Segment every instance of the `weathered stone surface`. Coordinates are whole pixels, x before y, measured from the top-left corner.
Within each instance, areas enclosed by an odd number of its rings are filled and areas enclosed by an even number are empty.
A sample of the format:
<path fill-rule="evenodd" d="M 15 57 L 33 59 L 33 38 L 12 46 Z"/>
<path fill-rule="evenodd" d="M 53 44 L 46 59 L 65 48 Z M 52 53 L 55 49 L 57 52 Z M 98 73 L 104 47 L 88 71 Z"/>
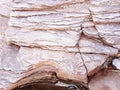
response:
<path fill-rule="evenodd" d="M 6 36 L 8 42 L 11 43 L 12 43 L 22 46 L 20 45 L 25 46 L 30 46 L 34 47 L 34 46 L 38 47 L 43 46 L 54 46 L 69 47 L 74 47 L 77 43 L 79 39 L 80 33 L 73 31 L 63 32 L 65 31 L 60 32 L 62 31 L 46 31 L 48 32 L 44 31 L 33 31 L 24 29 L 14 28 L 9 28 L 6 33 L 7 38 Z"/>
<path fill-rule="evenodd" d="M 10 13 L 10 12 L 11 8 L 10 10 L 11 6 L 11 1 L 13 0 L 1 0 L 0 3 L 0 16 L 9 17 Z"/>
<path fill-rule="evenodd" d="M 89 37 L 95 38 L 99 38 L 99 34 L 97 30 L 93 27 L 89 26 L 91 27 L 87 27 L 83 26 L 83 30 L 82 28 L 84 34 Z"/>
<path fill-rule="evenodd" d="M 106 45 L 104 45 L 104 43 L 97 39 L 92 40 L 94 39 L 85 38 L 87 37 L 82 37 L 79 42 L 79 48 L 81 53 L 90 53 L 103 54 L 113 55 L 118 54 L 118 49 L 116 49 Z"/>
<path fill-rule="evenodd" d="M 100 70 L 104 62 L 107 60 L 108 56 L 106 55 L 92 54 L 81 54 L 85 65 L 87 69 L 88 76 L 91 76 Z"/>
<path fill-rule="evenodd" d="M 90 90 L 119 90 L 120 86 L 119 83 L 120 85 L 120 77 L 119 79 L 120 75 L 120 71 L 116 71 L 112 70 L 114 71 L 109 71 L 105 73 L 101 72 L 100 72 L 90 81 L 89 86 Z"/>
<path fill-rule="evenodd" d="M 120 69 L 120 58 L 116 59 L 114 59 L 112 63 L 117 69 Z"/>
<path fill-rule="evenodd" d="M 84 20 L 89 14 L 89 10 L 86 8 L 88 7 L 87 4 L 80 4 L 82 3 L 80 2 L 84 0 L 78 0 L 74 1 L 75 0 L 71 0 L 65 1 L 67 0 L 59 1 L 54 1 L 50 0 L 47 2 L 39 0 L 37 1 L 24 1 L 18 2 L 13 4 L 13 8 L 17 11 L 11 13 L 11 16 L 9 25 L 11 26 L 15 26 L 35 30 L 65 30 L 70 30 L 79 31 L 81 28 L 82 23 Z M 27 10 L 21 12 L 16 10 Z M 80 9 L 81 7 L 81 10 L 77 10 Z M 58 8 L 57 6 L 58 4 Z"/>
<path fill-rule="evenodd" d="M 15 72 L 13 72 L 9 70 L 6 70 L 2 69 L 4 70 L 0 70 L 0 88 L 1 88 L 10 87 L 8 86 L 12 83 L 14 83 L 21 78 L 18 78 L 21 76 Z M 2 89 L 0 89 L 0 90 L 1 90 Z"/>
<path fill-rule="evenodd" d="M 6 42 L 5 35 L 5 31 L 8 27 L 8 23 L 7 25 L 8 21 L 10 12 L 11 5 L 11 1 L 9 0 L 1 0 L 0 3 L 0 90 L 4 90 L 4 88 L 9 86 L 12 83 L 16 82 L 19 78 L 19 76 L 16 71 L 19 69 L 15 67 L 17 66 L 15 65 L 20 65 L 19 64 L 19 63 L 17 64 L 16 61 L 16 56 L 18 49 L 15 45 L 15 47 L 13 46 L 8 46 Z"/>
<path fill-rule="evenodd" d="M 39 75 L 42 75 L 42 71 L 43 72 L 47 70 L 47 72 L 55 72 L 58 78 L 61 79 L 66 80 L 70 80 L 83 83 L 87 83 L 87 73 L 81 57 L 80 53 L 71 53 L 59 51 L 54 51 L 44 50 L 39 48 L 35 48 L 21 47 L 17 56 L 16 62 L 20 62 L 20 67 L 18 66 L 15 67 L 19 67 L 19 70 L 17 71 L 21 71 L 24 73 L 20 74 L 19 72 L 19 79 L 22 80 L 22 79 L 24 80 L 16 83 L 19 83 L 15 85 L 13 83 L 13 87 L 17 87 L 16 85 L 24 85 L 26 83 L 30 83 L 28 82 L 34 81 L 34 79 L 28 77 L 37 72 L 40 72 L 41 74 Z M 36 76 L 35 81 L 36 80 L 41 77 Z M 11 79 L 10 76 L 9 78 Z M 24 79 L 25 78 L 26 76 L 26 79 Z M 44 73 L 43 74 L 44 76 Z"/>
<path fill-rule="evenodd" d="M 119 25 L 120 19 L 120 13 L 117 12 L 120 12 L 119 5 L 120 7 L 120 1 L 118 0 L 103 0 L 101 1 L 93 0 L 89 2 L 91 3 L 90 9 L 92 17 L 92 19 L 95 24 L 95 26 L 98 32 L 100 37 L 102 38 L 105 43 L 110 45 L 116 48 L 120 49 L 120 42 L 119 44 L 120 40 L 119 42 L 120 38 L 119 40 L 120 36 L 120 23 Z"/>
<path fill-rule="evenodd" d="M 98 90 L 97 86 L 101 90 L 118 90 L 119 87 L 115 81 L 119 80 L 118 75 L 119 77 L 119 71 L 110 71 L 105 75 L 101 72 L 97 73 L 103 68 L 105 62 L 109 62 L 113 61 L 112 64 L 119 70 L 120 37 L 120 5 L 120 1 L 118 0 L 57 0 L 11 0 L 1 0 L 0 3 L 0 64 L 0 90 L 5 89 L 8 87 L 14 88 L 22 85 L 39 81 L 43 82 L 45 81 L 54 83 L 60 80 L 70 83 L 78 83 L 85 85 L 88 83 L 90 90 Z M 89 76 L 91 75 L 98 73 L 95 77 L 89 82 L 88 81 Z M 11 13 L 10 12 L 11 2 L 13 2 L 13 5 Z M 111 60 L 110 57 L 112 58 L 117 57 L 117 59 Z M 10 13 L 10 19 L 8 24 L 7 24 L 9 17 Z M 114 83 L 112 88 L 110 83 Z"/>
<path fill-rule="evenodd" d="M 13 9 L 18 10 L 39 10 L 44 9 L 48 8 L 46 9 L 53 7 L 55 7 L 56 5 L 56 9 L 57 8 L 61 7 L 63 5 L 67 6 L 72 4 L 81 3 L 85 1 L 86 0 L 66 0 L 68 1 L 64 0 L 55 0 L 57 1 L 48 0 L 48 2 L 45 2 L 45 0 L 33 0 L 35 1 L 31 0 L 27 1 L 23 0 L 19 1 L 21 0 L 17 1 L 19 0 L 15 1 L 17 0 L 13 1 L 15 2 L 14 5 L 15 8 Z M 58 5 L 58 7 L 57 6 Z"/>
<path fill-rule="evenodd" d="M 0 43 L 3 45 L 0 50 L 1 51 L 0 54 L 0 88 L 4 88 L 8 87 L 11 83 L 15 83 L 18 79 L 19 81 L 20 74 L 19 76 L 20 70 L 20 65 L 21 63 L 16 60 L 16 58 L 19 48 L 13 45 L 9 46 L 4 42 Z M 4 41 L 3 38 L 2 41 Z"/>
<path fill-rule="evenodd" d="M 49 65 L 55 67 L 57 71 L 56 70 L 57 76 L 58 77 L 66 79 L 73 80 L 77 81 L 78 80 L 86 83 L 87 81 L 86 70 L 81 57 L 79 53 L 70 53 L 54 51 L 44 50 L 37 48 L 31 48 L 21 47 L 21 48 L 18 55 L 17 59 L 20 61 L 21 61 L 22 65 L 21 63 L 22 66 L 21 66 L 24 71 L 28 69 L 28 67 L 30 67 L 34 69 L 35 67 L 36 69 L 36 65 L 39 66 Z M 33 65 L 36 64 L 35 66 Z"/>

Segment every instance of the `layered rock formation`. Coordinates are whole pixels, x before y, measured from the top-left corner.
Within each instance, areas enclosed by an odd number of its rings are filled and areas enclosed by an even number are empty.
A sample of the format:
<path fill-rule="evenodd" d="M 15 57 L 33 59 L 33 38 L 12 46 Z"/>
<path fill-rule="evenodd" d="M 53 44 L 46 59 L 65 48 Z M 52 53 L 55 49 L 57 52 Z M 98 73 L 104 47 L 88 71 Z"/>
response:
<path fill-rule="evenodd" d="M 19 90 L 15 88 L 17 88 L 26 85 L 30 83 L 39 82 L 47 82 L 56 84 L 62 81 L 68 83 L 75 84 L 84 89 L 79 90 L 85 90 L 84 86 L 85 87 L 91 90 L 95 90 L 98 85 L 100 90 L 119 90 L 119 87 L 116 82 L 114 85 L 115 88 L 109 89 L 111 88 L 110 84 L 104 87 L 105 84 L 110 82 L 114 83 L 118 79 L 120 66 L 120 25 L 120 1 L 118 0 L 73 0 L 12 0 L 14 1 L 6 0 L 7 1 L 2 0 L 0 3 L 0 26 L 1 24 L 0 31 L 1 31 L 0 36 L 0 43 L 1 41 L 0 48 L 0 90 L 4 89 L 11 90 Z M 114 73 L 113 69 L 117 69 L 117 73 L 115 73 L 116 78 L 113 78 L 115 80 L 110 80 L 107 82 L 105 81 L 114 76 Z M 102 71 L 102 75 L 100 77 L 98 71 Z M 91 77 L 96 74 L 96 76 L 91 79 Z M 103 72 L 108 74 L 104 76 Z M 109 72 L 106 71 L 112 68 Z M 93 86 L 96 85 L 96 87 Z"/>

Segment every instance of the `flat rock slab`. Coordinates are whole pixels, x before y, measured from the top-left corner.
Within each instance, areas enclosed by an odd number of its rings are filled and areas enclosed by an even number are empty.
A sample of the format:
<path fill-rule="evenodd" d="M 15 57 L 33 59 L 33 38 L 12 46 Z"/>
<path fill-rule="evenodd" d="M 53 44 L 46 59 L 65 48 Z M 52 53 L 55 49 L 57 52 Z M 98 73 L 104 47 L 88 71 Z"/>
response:
<path fill-rule="evenodd" d="M 79 37 L 81 32 L 69 31 L 68 32 L 62 31 L 40 31 L 42 30 L 38 31 L 33 31 L 25 29 L 13 28 L 9 28 L 6 33 L 6 37 L 8 42 L 11 43 L 18 44 L 16 45 L 23 46 L 39 47 L 42 46 L 53 46 L 51 47 L 55 46 L 56 48 L 56 46 L 61 47 L 59 46 L 64 47 L 74 47 L 77 43 L 79 39 Z"/>

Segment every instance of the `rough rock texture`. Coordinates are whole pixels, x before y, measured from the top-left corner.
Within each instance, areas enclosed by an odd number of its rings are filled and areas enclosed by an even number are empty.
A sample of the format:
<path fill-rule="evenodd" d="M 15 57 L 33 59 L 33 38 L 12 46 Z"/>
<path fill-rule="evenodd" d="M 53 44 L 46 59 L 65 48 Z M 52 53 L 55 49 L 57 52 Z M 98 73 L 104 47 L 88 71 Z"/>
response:
<path fill-rule="evenodd" d="M 110 70 L 108 72 L 102 73 L 104 72 L 100 72 L 90 81 L 89 86 L 90 90 L 119 90 L 120 86 L 119 84 L 120 82 L 120 77 L 119 79 L 120 75 L 120 71 Z"/>
<path fill-rule="evenodd" d="M 98 90 L 97 86 L 101 90 L 119 90 L 119 86 L 120 82 L 119 81 L 120 57 L 120 0 L 46 0 L 1 0 L 0 3 L 0 90 L 6 89 L 11 90 L 29 83 L 40 82 L 45 82 L 54 83 L 61 81 L 68 83 L 72 83 L 76 84 L 81 87 L 82 85 L 91 90 Z M 111 71 L 107 72 L 108 69 L 118 69 L 115 71 Z M 111 87 L 111 83 L 114 83 L 114 87 Z M 103 72 L 107 73 L 105 76 Z M 95 75 L 95 77 L 91 76 Z M 112 77 L 116 77 L 112 79 Z M 118 81 L 118 83 L 115 82 Z"/>
<path fill-rule="evenodd" d="M 116 68 L 120 70 L 120 58 L 115 58 L 117 59 L 114 59 L 112 63 Z"/>

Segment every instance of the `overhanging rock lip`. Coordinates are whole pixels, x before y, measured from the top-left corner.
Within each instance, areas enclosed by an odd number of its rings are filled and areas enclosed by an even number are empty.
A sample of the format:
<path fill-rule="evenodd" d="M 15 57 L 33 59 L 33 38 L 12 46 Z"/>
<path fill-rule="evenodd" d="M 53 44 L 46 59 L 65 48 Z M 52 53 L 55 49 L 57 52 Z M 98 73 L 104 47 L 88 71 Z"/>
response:
<path fill-rule="evenodd" d="M 34 69 L 33 69 L 30 74 L 30 71 L 27 75 L 27 71 L 26 73 L 25 71 L 26 75 L 27 76 L 23 75 L 23 78 L 19 80 L 15 83 L 11 84 L 7 89 L 4 90 L 17 90 L 15 89 L 20 88 L 26 86 L 32 85 L 38 83 L 42 84 L 43 83 L 54 85 L 58 83 L 58 82 L 62 82 L 69 85 L 76 85 L 81 88 L 82 86 L 83 88 L 87 87 L 87 84 L 85 82 L 72 80 L 71 78 L 71 80 L 63 78 L 57 76 L 57 72 L 55 68 L 56 67 L 48 66 L 50 65 L 46 66 L 42 65 L 44 66 L 37 67 L 39 71 L 34 70 L 36 71 L 34 72 L 33 73 Z M 46 69 L 47 68 L 49 69 Z"/>

